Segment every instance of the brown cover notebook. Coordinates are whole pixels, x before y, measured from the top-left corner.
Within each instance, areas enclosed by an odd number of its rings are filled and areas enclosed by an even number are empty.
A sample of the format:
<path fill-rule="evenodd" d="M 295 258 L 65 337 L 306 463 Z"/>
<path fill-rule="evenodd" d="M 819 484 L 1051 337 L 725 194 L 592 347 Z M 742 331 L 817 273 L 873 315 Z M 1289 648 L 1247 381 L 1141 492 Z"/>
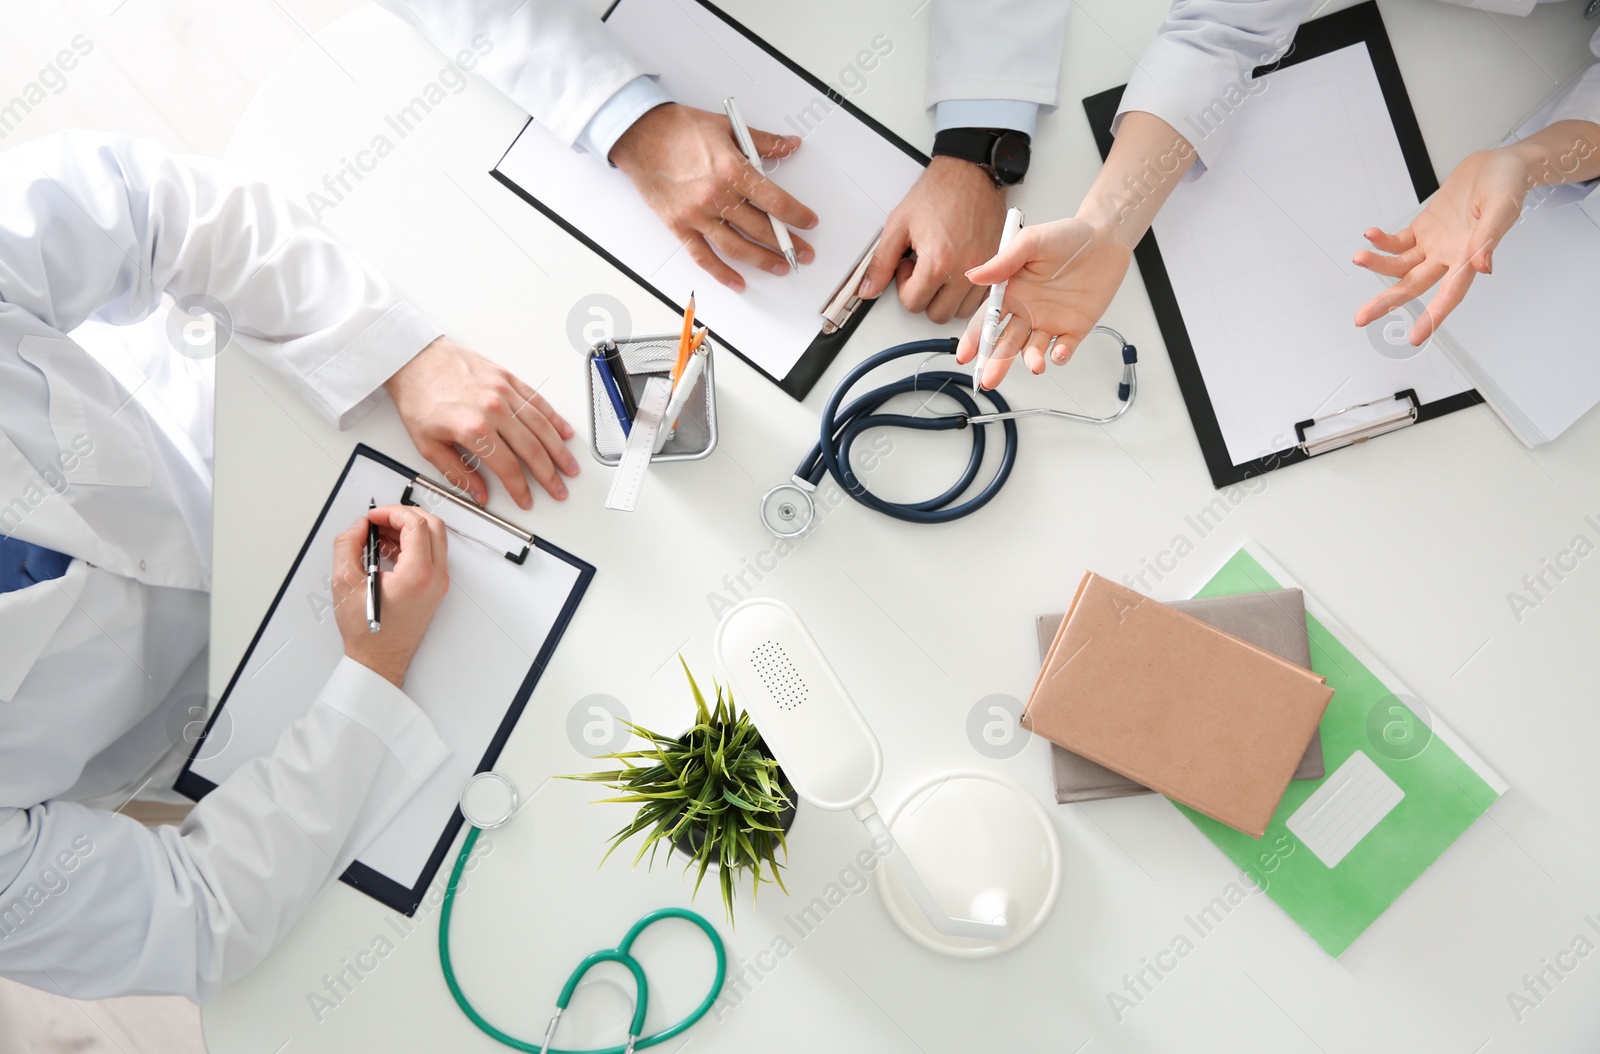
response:
<path fill-rule="evenodd" d="M 1333 693 L 1316 674 L 1091 572 L 1083 578 L 1028 701 L 1021 723 L 1029 730 L 1251 836 L 1261 837 Z"/>
<path fill-rule="evenodd" d="M 1311 664 L 1302 593 L 1298 588 L 1166 602 L 1168 606 L 1308 669 Z M 1151 793 L 1149 788 L 1054 744 L 1050 750 L 1057 803 L 1069 803 Z M 1326 775 L 1319 731 L 1315 732 L 1292 778 L 1313 779 Z M 1041 666 L 1047 656 L 1064 614 L 1039 615 L 1036 622 Z"/>

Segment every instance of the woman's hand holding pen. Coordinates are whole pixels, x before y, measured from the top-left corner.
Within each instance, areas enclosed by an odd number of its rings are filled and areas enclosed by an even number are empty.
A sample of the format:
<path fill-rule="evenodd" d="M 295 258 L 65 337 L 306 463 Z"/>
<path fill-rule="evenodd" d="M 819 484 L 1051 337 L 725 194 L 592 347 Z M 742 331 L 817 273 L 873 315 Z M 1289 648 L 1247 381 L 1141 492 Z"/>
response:
<path fill-rule="evenodd" d="M 336 622 L 344 642 L 345 654 L 401 688 L 408 668 L 437 609 L 449 587 L 447 530 L 440 519 L 413 506 L 388 506 L 372 509 L 335 538 L 332 589 Z M 368 626 L 365 607 L 366 572 L 363 561 L 369 521 L 379 528 L 382 552 L 393 556 L 394 569 L 379 575 L 382 614 L 381 629 L 373 633 Z"/>
<path fill-rule="evenodd" d="M 1048 359 L 1063 365 L 1104 314 L 1129 269 L 1132 250 L 1147 231 L 1161 207 L 1196 159 L 1193 147 L 1164 120 L 1141 110 L 1124 114 L 1109 156 L 1074 217 L 1023 228 L 1004 251 L 966 274 L 970 281 L 986 286 L 1009 280 L 1002 311 L 1014 316 L 1003 331 L 981 379 L 984 388 L 996 387 L 1020 352 L 1031 371 L 1042 374 Z M 975 357 L 983 325 L 982 311 L 973 317 L 958 346 L 957 361 L 965 364 Z"/>
<path fill-rule="evenodd" d="M 1128 270 L 1132 249 L 1114 231 L 1075 217 L 1022 228 L 1004 251 L 966 273 L 971 282 L 986 286 L 1008 281 L 1001 316 L 1010 315 L 980 378 L 983 388 L 996 388 L 1020 352 L 1032 373 L 1039 374 L 1045 370 L 1047 351 L 1051 362 L 1063 365 L 1104 314 Z M 973 315 L 957 346 L 957 363 L 967 364 L 976 356 L 983 327 L 983 310 Z"/>
<path fill-rule="evenodd" d="M 784 275 L 789 269 L 774 238 L 769 215 L 795 229 L 815 228 L 818 217 L 747 161 L 734 138 L 725 116 L 671 103 L 651 109 L 626 130 L 613 147 L 608 159 L 630 176 L 640 194 L 700 267 L 729 288 L 742 292 L 745 280 L 725 260 Z M 800 145 L 799 137 L 784 137 L 750 129 L 758 152 L 763 159 L 780 159 L 791 155 Z M 800 263 L 811 263 L 816 253 L 804 240 L 794 237 L 795 252 Z"/>

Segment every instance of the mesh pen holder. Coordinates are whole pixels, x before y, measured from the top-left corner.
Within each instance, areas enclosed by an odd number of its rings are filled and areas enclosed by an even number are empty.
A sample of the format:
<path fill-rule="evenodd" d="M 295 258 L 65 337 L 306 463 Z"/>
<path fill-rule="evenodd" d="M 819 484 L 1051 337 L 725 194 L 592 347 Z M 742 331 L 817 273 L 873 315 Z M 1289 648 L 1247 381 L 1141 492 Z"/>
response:
<path fill-rule="evenodd" d="M 652 456 L 652 462 L 690 461 L 708 457 L 716 447 L 717 439 L 714 375 L 714 348 L 709 333 L 702 342 L 706 352 L 705 367 L 679 418 L 676 431 L 659 452 Z M 589 350 L 586 363 L 591 413 L 591 453 L 601 463 L 613 467 L 620 462 L 626 439 L 599 374 L 596 359 L 603 356 L 603 344 L 597 344 Z M 668 376 L 678 357 L 679 334 L 636 338 L 617 342 L 636 399 L 642 399 L 647 380 L 655 376 Z"/>

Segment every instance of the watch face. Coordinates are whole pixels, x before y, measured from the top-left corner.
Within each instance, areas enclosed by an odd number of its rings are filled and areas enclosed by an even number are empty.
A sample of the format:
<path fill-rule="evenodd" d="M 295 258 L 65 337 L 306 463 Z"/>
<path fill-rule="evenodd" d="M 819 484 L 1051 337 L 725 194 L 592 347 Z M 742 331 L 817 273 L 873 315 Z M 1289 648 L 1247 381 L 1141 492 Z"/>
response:
<path fill-rule="evenodd" d="M 1019 132 L 1007 132 L 997 138 L 993 146 L 992 165 L 995 174 L 1003 184 L 1009 185 L 1021 182 L 1027 171 L 1031 155 L 1029 137 Z"/>

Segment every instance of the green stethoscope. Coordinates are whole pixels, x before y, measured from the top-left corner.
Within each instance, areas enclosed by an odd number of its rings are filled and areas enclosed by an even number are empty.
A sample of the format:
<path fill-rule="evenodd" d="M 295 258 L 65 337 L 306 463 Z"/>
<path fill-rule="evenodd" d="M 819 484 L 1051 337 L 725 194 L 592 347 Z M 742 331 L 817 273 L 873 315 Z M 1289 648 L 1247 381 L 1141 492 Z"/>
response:
<path fill-rule="evenodd" d="M 626 1054 L 664 1042 L 691 1028 L 710 1010 L 723 986 L 726 975 L 726 951 L 720 935 L 704 917 L 686 908 L 664 908 L 651 912 L 634 923 L 616 948 L 597 951 L 587 956 L 570 975 L 556 1000 L 556 1008 L 541 1045 L 523 1041 L 497 1028 L 481 1015 L 466 997 L 454 973 L 449 944 L 449 930 L 455 895 L 467 862 L 482 831 L 501 826 L 510 819 L 519 805 L 516 789 L 509 779 L 494 772 L 483 772 L 469 780 L 461 798 L 461 813 L 471 826 L 453 868 L 441 906 L 439 929 L 439 953 L 444 978 L 457 1005 L 477 1028 L 500 1043 L 527 1054 Z M 648 1007 L 648 984 L 641 964 L 630 953 L 635 940 L 649 927 L 666 919 L 680 919 L 694 924 L 705 934 L 715 952 L 716 968 L 713 984 L 702 1002 L 677 1024 L 647 1036 L 642 1034 Z M 560 1050 L 551 1047 L 560 1020 L 581 981 L 594 966 L 604 962 L 618 963 L 631 973 L 636 987 L 635 1007 L 626 1044 L 587 1051 Z"/>

